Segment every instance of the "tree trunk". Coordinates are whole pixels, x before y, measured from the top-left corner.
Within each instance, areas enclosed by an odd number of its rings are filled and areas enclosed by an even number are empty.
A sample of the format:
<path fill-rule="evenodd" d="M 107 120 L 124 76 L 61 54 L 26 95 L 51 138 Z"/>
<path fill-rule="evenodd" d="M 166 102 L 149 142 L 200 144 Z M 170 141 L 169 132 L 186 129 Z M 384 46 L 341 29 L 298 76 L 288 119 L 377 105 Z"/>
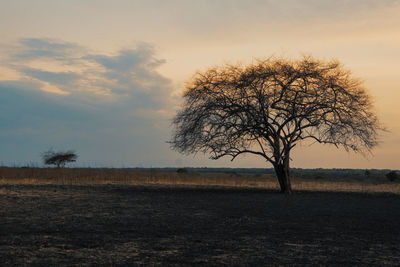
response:
<path fill-rule="evenodd" d="M 292 193 L 291 185 L 290 181 L 289 164 L 287 163 L 283 163 L 285 164 L 278 164 L 274 165 L 274 168 L 280 185 L 281 193 L 290 194 Z"/>

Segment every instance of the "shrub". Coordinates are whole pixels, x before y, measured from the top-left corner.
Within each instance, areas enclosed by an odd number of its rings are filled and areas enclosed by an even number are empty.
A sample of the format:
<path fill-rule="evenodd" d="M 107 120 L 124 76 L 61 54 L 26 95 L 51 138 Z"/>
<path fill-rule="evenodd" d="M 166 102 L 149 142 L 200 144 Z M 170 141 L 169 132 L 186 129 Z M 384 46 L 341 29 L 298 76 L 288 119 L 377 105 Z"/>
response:
<path fill-rule="evenodd" d="M 386 176 L 389 180 L 393 182 L 394 181 L 398 179 L 399 179 L 399 174 L 395 171 L 391 171 L 387 173 Z"/>
<path fill-rule="evenodd" d="M 179 168 L 178 170 L 177 168 L 177 173 L 188 173 L 188 170 L 185 168 Z"/>

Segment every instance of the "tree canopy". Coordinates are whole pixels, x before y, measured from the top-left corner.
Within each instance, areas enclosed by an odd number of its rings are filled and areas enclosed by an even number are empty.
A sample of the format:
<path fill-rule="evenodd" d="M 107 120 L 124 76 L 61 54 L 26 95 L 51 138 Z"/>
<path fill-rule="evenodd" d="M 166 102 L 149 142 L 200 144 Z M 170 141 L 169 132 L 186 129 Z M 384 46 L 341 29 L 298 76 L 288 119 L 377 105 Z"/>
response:
<path fill-rule="evenodd" d="M 187 85 L 183 96 L 185 101 L 173 121 L 174 129 L 171 145 L 173 149 L 186 154 L 199 152 L 210 153 L 213 160 L 229 155 L 233 159 L 244 153 L 259 155 L 274 166 L 282 192 L 291 193 L 289 169 L 290 151 L 298 142 L 309 139 L 320 143 L 333 145 L 357 152 L 369 151 L 377 145 L 377 131 L 381 129 L 370 97 L 359 79 L 352 77 L 351 72 L 347 70 L 337 61 L 322 61 L 307 56 L 299 60 L 293 60 L 282 58 L 268 58 L 247 66 L 237 65 L 226 65 L 209 69 L 201 73 L 197 73 Z"/>
<path fill-rule="evenodd" d="M 50 150 L 44 152 L 42 155 L 43 160 L 45 165 L 54 165 L 58 167 L 58 168 L 63 167 L 64 167 L 66 163 L 73 162 L 75 162 L 78 156 L 74 151 L 67 151 L 63 152 L 63 151 L 56 152 L 50 149 Z"/>

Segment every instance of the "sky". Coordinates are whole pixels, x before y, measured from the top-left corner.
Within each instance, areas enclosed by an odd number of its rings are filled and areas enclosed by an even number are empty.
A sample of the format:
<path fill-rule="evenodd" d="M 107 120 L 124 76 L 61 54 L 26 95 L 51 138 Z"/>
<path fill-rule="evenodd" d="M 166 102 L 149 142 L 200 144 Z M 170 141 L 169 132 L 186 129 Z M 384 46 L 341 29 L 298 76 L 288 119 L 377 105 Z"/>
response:
<path fill-rule="evenodd" d="M 308 55 L 327 60 L 337 59 L 357 77 L 363 80 L 365 87 L 373 98 L 377 114 L 388 131 L 379 134 L 380 145 L 369 155 L 360 155 L 325 145 L 307 144 L 296 146 L 292 154 L 291 166 L 299 168 L 341 168 L 400 169 L 400 60 L 400 0 L 263 0 L 149 0 L 145 1 L 131 0 L 68 0 L 0 0 L 0 164 L 7 165 L 41 164 L 41 153 L 51 148 L 55 150 L 75 150 L 79 155 L 77 166 L 104 167 L 175 167 L 191 166 L 212 167 L 272 167 L 262 159 L 251 156 L 239 157 L 232 162 L 228 158 L 215 161 L 202 154 L 185 156 L 171 150 L 168 143 L 172 135 L 171 120 L 182 102 L 181 96 L 185 83 L 198 71 L 222 64 L 251 63 L 256 59 L 277 56 L 296 58 Z"/>

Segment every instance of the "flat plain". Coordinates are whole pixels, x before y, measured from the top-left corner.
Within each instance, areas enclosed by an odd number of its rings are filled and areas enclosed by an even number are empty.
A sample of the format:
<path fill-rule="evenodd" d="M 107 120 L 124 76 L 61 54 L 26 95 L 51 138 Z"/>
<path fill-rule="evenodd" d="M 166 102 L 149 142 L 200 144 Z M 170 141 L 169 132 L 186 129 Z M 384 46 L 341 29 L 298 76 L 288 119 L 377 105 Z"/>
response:
<path fill-rule="evenodd" d="M 137 265 L 164 266 L 274 266 L 279 265 L 302 266 L 323 265 L 366 266 L 397 266 L 400 262 L 400 194 L 386 193 L 298 190 L 290 196 L 280 194 L 276 189 L 183 185 L 134 185 L 100 184 L 96 185 L 4 183 L 0 185 L 0 262 L 2 266 L 133 266 Z"/>

